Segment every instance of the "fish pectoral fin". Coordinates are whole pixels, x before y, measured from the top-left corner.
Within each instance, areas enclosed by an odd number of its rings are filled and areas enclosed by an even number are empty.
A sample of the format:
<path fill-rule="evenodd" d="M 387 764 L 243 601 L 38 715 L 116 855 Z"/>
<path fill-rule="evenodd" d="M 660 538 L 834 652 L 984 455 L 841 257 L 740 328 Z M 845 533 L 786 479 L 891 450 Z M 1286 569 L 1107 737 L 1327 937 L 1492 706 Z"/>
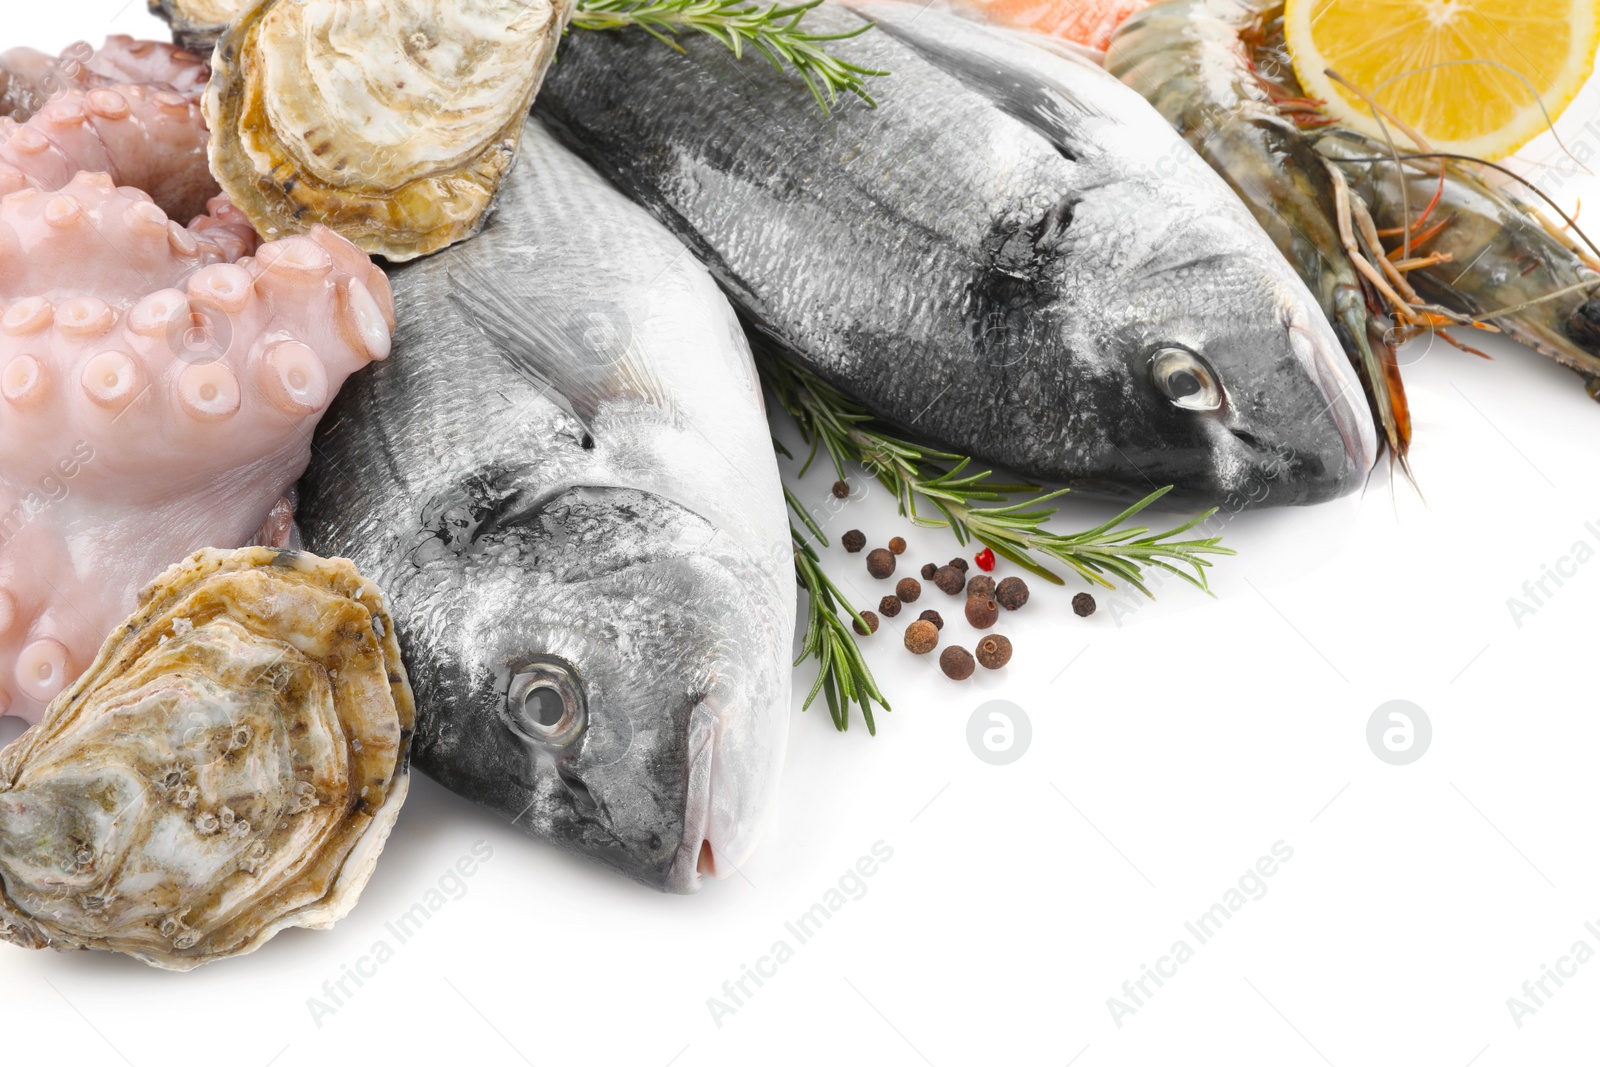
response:
<path fill-rule="evenodd" d="M 466 266 L 449 269 L 450 301 L 468 322 L 479 329 L 524 376 L 536 382 L 569 410 L 592 435 L 600 408 L 609 402 L 632 401 L 653 405 L 671 419 L 676 415 L 672 399 L 636 339 L 634 327 L 626 308 L 592 301 L 569 301 L 531 290 L 515 291 L 504 280 Z"/>

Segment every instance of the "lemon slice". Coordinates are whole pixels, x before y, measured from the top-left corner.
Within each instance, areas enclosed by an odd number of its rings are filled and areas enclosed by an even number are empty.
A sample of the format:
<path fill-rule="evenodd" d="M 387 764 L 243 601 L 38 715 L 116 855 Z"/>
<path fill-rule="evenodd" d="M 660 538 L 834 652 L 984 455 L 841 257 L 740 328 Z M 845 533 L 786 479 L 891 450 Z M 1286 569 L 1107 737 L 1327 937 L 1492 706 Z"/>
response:
<path fill-rule="evenodd" d="M 1326 100 L 1328 113 L 1350 126 L 1378 137 L 1382 132 L 1365 102 L 1326 75 L 1330 69 L 1366 92 L 1441 150 L 1493 160 L 1507 156 L 1538 134 L 1572 101 L 1591 73 L 1600 36 L 1598 0 L 1286 0 L 1285 32 L 1296 74 L 1308 94 Z M 1399 145 L 1408 140 L 1391 126 Z"/>

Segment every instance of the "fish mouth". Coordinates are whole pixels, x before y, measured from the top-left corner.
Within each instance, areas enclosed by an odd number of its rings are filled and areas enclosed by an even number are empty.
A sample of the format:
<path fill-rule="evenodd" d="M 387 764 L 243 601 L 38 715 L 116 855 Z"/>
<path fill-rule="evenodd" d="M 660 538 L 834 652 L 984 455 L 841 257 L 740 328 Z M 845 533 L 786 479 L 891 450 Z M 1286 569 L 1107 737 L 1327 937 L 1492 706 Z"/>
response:
<path fill-rule="evenodd" d="M 1377 462 L 1377 441 L 1376 428 L 1362 388 L 1353 368 L 1329 325 L 1319 319 L 1315 321 L 1301 309 L 1297 308 L 1291 313 L 1288 325 L 1291 347 L 1326 402 L 1323 410 L 1315 413 L 1309 421 L 1314 422 L 1326 416 L 1331 417 L 1344 448 L 1343 471 L 1330 471 L 1341 489 L 1353 488 L 1364 480 Z"/>
<path fill-rule="evenodd" d="M 703 698 L 692 711 L 687 729 L 689 760 L 682 836 L 667 875 L 665 890 L 677 893 L 694 893 L 700 886 L 702 877 L 721 878 L 731 871 L 713 841 L 712 812 L 714 783 L 718 751 L 718 715 Z"/>
<path fill-rule="evenodd" d="M 738 872 L 755 847 L 772 812 L 776 797 L 776 768 L 782 761 L 782 744 L 779 738 L 764 739 L 768 732 L 762 725 L 752 729 L 750 720 L 764 703 L 764 692 L 725 670 L 692 707 L 685 729 L 688 760 L 681 835 L 662 888 L 675 893 L 695 893 L 705 878 L 721 879 Z M 780 720 L 787 724 L 788 693 L 781 692 Z M 737 664 L 725 661 L 720 667 L 733 670 Z"/>

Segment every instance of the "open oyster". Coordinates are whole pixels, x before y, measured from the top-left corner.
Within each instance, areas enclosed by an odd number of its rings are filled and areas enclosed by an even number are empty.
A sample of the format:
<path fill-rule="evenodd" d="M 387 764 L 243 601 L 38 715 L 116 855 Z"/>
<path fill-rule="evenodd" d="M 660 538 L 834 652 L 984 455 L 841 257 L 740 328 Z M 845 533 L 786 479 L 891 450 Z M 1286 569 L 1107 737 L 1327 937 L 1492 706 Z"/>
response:
<path fill-rule="evenodd" d="M 174 971 L 255 949 L 285 926 L 327 927 L 348 912 L 365 884 L 406 794 L 414 703 L 380 591 L 347 561 L 261 547 L 236 551 L 202 550 L 164 573 L 142 592 L 138 611 L 108 638 L 91 667 L 52 703 L 43 721 L 0 754 L 0 936 L 26 947 L 110 949 Z"/>
<path fill-rule="evenodd" d="M 217 40 L 229 26 L 254 0 L 148 0 L 150 11 L 168 22 L 172 30 L 173 39 L 180 47 L 204 56 L 209 55 Z"/>
<path fill-rule="evenodd" d="M 323 223 L 369 252 L 400 261 L 430 253 L 476 233 L 513 161 L 528 111 L 572 11 L 572 0 L 265 0 L 246 11 L 223 37 L 213 55 L 213 77 L 205 99 L 212 171 L 231 198 L 269 240 Z"/>

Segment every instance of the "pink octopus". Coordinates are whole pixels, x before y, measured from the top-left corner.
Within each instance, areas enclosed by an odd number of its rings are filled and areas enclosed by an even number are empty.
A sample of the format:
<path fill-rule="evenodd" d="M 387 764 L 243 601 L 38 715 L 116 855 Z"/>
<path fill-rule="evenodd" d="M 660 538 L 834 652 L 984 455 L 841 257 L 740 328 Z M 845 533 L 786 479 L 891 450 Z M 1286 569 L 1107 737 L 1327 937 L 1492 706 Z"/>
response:
<path fill-rule="evenodd" d="M 21 113 L 28 98 L 49 98 L 24 122 L 0 118 L 0 710 L 36 723 L 51 699 L 89 663 L 106 635 L 134 609 L 137 591 L 166 567 L 202 547 L 236 547 L 285 532 L 284 498 L 304 470 L 315 425 L 348 374 L 389 353 L 394 310 L 386 277 L 362 251 L 327 229 L 260 245 L 251 225 L 217 190 L 205 166 L 205 133 L 197 101 L 206 77 L 203 63 L 172 47 L 114 38 L 91 59 L 14 51 L 0 57 L 0 104 Z M 206 208 L 186 226 L 169 216 Z"/>

